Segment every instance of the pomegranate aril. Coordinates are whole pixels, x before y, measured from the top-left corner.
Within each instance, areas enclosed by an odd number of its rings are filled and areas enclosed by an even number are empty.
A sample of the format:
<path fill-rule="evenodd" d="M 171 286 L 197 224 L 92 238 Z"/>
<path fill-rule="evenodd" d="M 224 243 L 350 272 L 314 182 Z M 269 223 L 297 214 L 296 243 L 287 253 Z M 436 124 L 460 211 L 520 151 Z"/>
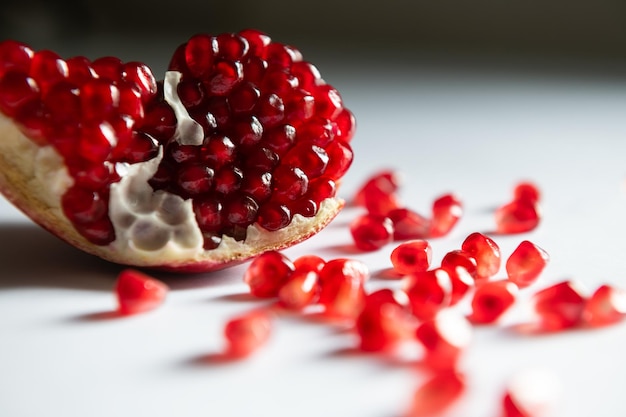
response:
<path fill-rule="evenodd" d="M 199 81 L 192 79 L 188 80 L 181 80 L 177 87 L 177 93 L 180 99 L 184 106 L 188 109 L 192 109 L 202 104 L 205 98 L 205 93 L 203 85 Z"/>
<path fill-rule="evenodd" d="M 310 178 L 320 176 L 325 170 L 329 162 L 329 157 L 325 150 L 317 146 L 306 143 L 301 143 L 291 149 L 283 158 L 283 163 L 293 166 L 298 167 L 303 170 L 306 175 Z"/>
<path fill-rule="evenodd" d="M 626 315 L 626 292 L 622 289 L 605 284 L 598 287 L 590 297 L 586 300 L 583 313 L 584 323 L 592 327 L 598 327 L 613 324 L 622 321 Z"/>
<path fill-rule="evenodd" d="M 285 110 L 283 100 L 276 94 L 272 93 L 261 96 L 258 100 L 254 112 L 257 114 L 260 121 L 264 128 L 270 128 L 275 126 L 284 120 Z"/>
<path fill-rule="evenodd" d="M 98 78 L 110 81 L 110 82 L 117 83 L 121 80 L 122 72 L 122 63 L 120 59 L 116 57 L 110 56 L 106 56 L 97 59 L 92 62 L 92 67 L 96 74 L 97 74 Z"/>
<path fill-rule="evenodd" d="M 541 193 L 537 185 L 531 182 L 524 181 L 519 183 L 515 185 L 513 192 L 513 197 L 514 201 L 520 201 L 520 200 L 535 204 L 539 202 L 541 197 Z"/>
<path fill-rule="evenodd" d="M 271 334 L 272 328 L 272 321 L 268 313 L 260 310 L 256 310 L 230 318 L 224 328 L 224 334 L 226 342 L 225 354 L 237 358 L 242 358 L 248 356 L 257 350 L 267 342 Z"/>
<path fill-rule="evenodd" d="M 441 309 L 448 307 L 450 303 L 452 287 L 449 273 L 445 270 L 441 268 L 434 269 L 409 275 L 406 279 L 406 292 L 408 296 L 411 309 L 414 316 L 421 320 L 428 320 L 433 318 Z"/>
<path fill-rule="evenodd" d="M 98 77 L 92 66 L 90 60 L 83 56 L 76 56 L 66 60 L 68 71 L 67 80 L 77 85 L 77 86 L 81 86 L 86 82 L 92 79 Z M 156 91 L 156 85 L 155 88 Z"/>
<path fill-rule="evenodd" d="M 272 193 L 272 174 L 263 170 L 252 169 L 244 173 L 244 178 L 240 190 L 253 198 L 257 203 L 262 204 L 269 199 Z"/>
<path fill-rule="evenodd" d="M 341 140 L 335 140 L 326 146 L 325 151 L 329 158 L 328 163 L 324 172 L 325 175 L 335 180 L 338 180 L 344 176 L 350 167 L 353 161 L 353 152 L 349 144 Z"/>
<path fill-rule="evenodd" d="M 344 108 L 336 117 L 335 122 L 337 125 L 337 132 L 336 139 L 342 141 L 346 143 L 350 143 L 355 133 L 356 129 L 356 120 L 354 116 L 350 110 Z"/>
<path fill-rule="evenodd" d="M 326 262 L 324 259 L 316 255 L 304 255 L 295 259 L 293 262 L 296 270 L 301 271 L 314 271 L 319 273 L 324 266 Z"/>
<path fill-rule="evenodd" d="M 10 70 L 27 74 L 30 70 L 31 62 L 34 53 L 32 49 L 23 43 L 11 40 L 6 40 L 1 42 L 0 43 L 0 77 Z"/>
<path fill-rule="evenodd" d="M 406 414 L 406 417 L 426 417 L 439 415 L 452 406 L 462 395 L 467 387 L 463 376 L 455 371 L 443 371 L 436 373 L 430 377 L 418 388 L 413 396 L 409 409 Z"/>
<path fill-rule="evenodd" d="M 66 62 L 55 53 L 48 50 L 41 50 L 34 53 L 32 59 L 29 74 L 32 78 L 36 80 L 42 91 L 44 92 L 53 85 L 62 80 L 67 78 L 68 74 L 68 70 Z"/>
<path fill-rule="evenodd" d="M 307 306 L 315 302 L 319 294 L 319 276 L 317 271 L 301 269 L 296 269 L 290 276 L 287 281 L 283 284 L 278 293 L 278 298 L 281 305 L 289 309 L 296 310 L 302 309 Z"/>
<path fill-rule="evenodd" d="M 122 74 L 123 80 L 133 86 L 140 94 L 143 103 L 148 103 L 157 93 L 157 82 L 152 72 L 148 66 L 139 62 L 129 62 L 122 65 Z"/>
<path fill-rule="evenodd" d="M 236 195 L 225 201 L 224 206 L 225 217 L 229 224 L 245 227 L 251 224 L 256 218 L 259 207 L 257 202 L 249 196 L 244 194 L 245 195 Z"/>
<path fill-rule="evenodd" d="M 491 324 L 496 322 L 512 307 L 516 300 L 519 289 L 515 284 L 507 280 L 499 280 L 497 281 L 491 281 L 483 283 L 477 287 L 473 295 L 471 303 L 472 311 L 469 317 L 470 321 L 476 324 Z"/>
<path fill-rule="evenodd" d="M 286 165 L 280 165 L 273 173 L 273 181 L 272 185 L 273 189 L 273 194 L 278 200 L 287 202 L 296 200 L 304 195 L 308 189 L 309 179 L 303 170 L 298 167 L 293 167 Z"/>
<path fill-rule="evenodd" d="M 370 214 L 365 214 L 354 219 L 350 225 L 350 230 L 355 246 L 359 249 L 365 251 L 373 251 L 379 249 L 393 241 L 393 223 L 387 217 Z"/>
<path fill-rule="evenodd" d="M 432 249 L 429 243 L 425 240 L 412 240 L 398 245 L 392 252 L 390 256 L 394 271 L 403 275 L 426 271 L 430 266 L 432 258 Z"/>
<path fill-rule="evenodd" d="M 77 223 L 89 223 L 101 219 L 108 211 L 107 201 L 103 199 L 99 193 L 74 186 L 65 193 L 62 198 L 62 204 L 65 215 L 71 221 Z"/>
<path fill-rule="evenodd" d="M 238 139 L 234 142 L 244 150 L 244 151 L 250 149 L 261 141 L 263 133 L 263 126 L 255 116 L 248 116 L 233 121 L 232 124 L 231 136 Z"/>
<path fill-rule="evenodd" d="M 282 204 L 270 201 L 263 204 L 258 211 L 258 223 L 265 229 L 271 231 L 279 230 L 290 224 L 292 217 L 291 212 L 288 207 Z"/>
<path fill-rule="evenodd" d="M 303 61 L 293 63 L 291 70 L 294 75 L 298 78 L 300 87 L 310 91 L 319 85 L 323 83 L 320 72 L 314 65 L 309 62 Z"/>
<path fill-rule="evenodd" d="M 341 96 L 338 91 L 328 84 L 320 85 L 314 90 L 314 95 L 317 114 L 323 117 L 331 120 L 338 116 L 343 107 Z"/>
<path fill-rule="evenodd" d="M 286 68 L 291 66 L 293 62 L 301 61 L 301 53 L 294 48 L 290 46 L 277 43 L 270 43 L 265 49 L 265 57 L 269 66 L 277 68 Z"/>
<path fill-rule="evenodd" d="M 269 130 L 265 130 L 264 139 L 264 146 L 266 146 L 280 156 L 284 155 L 294 144 L 296 137 L 296 131 L 294 127 L 288 124 L 286 124 Z"/>
<path fill-rule="evenodd" d="M 297 128 L 297 137 L 300 142 L 309 142 L 322 147 L 327 147 L 335 138 L 337 131 L 337 126 L 325 118 L 316 116 L 301 124 L 300 121 L 290 120 Z"/>
<path fill-rule="evenodd" d="M 548 262 L 549 257 L 546 251 L 529 241 L 522 241 L 510 255 L 506 262 L 506 268 L 508 279 L 516 284 L 519 288 L 524 288 L 534 283 L 544 269 Z"/>
<path fill-rule="evenodd" d="M 198 146 L 190 145 L 182 145 L 177 142 L 171 142 L 166 148 L 166 157 L 170 159 L 174 162 L 181 165 L 182 168 L 184 168 L 185 164 L 193 163 L 197 162 L 200 158 L 200 149 Z"/>
<path fill-rule="evenodd" d="M 193 76 L 200 78 L 208 74 L 212 67 L 214 59 L 215 46 L 213 37 L 208 35 L 200 34 L 192 37 L 188 40 L 184 49 L 184 53 L 185 65 L 189 70 Z M 172 68 L 173 64 L 170 64 L 170 68 Z"/>
<path fill-rule="evenodd" d="M 212 198 L 205 199 L 198 199 L 194 200 L 194 211 L 196 219 L 201 230 L 217 232 L 221 227 L 223 220 L 223 205 L 218 199 Z"/>
<path fill-rule="evenodd" d="M 308 198 L 318 204 L 320 204 L 324 199 L 335 197 L 337 189 L 335 181 L 329 178 L 324 176 L 313 179 L 309 184 L 309 188 L 304 198 Z"/>
<path fill-rule="evenodd" d="M 218 169 L 227 164 L 230 164 L 234 162 L 236 157 L 236 148 L 233 142 L 227 136 L 214 136 L 207 139 L 201 149 L 201 159 L 216 169 Z"/>
<path fill-rule="evenodd" d="M 227 96 L 237 84 L 243 80 L 243 69 L 241 63 L 229 61 L 217 61 L 213 68 L 213 73 L 206 85 L 208 92 L 211 94 L 219 96 Z"/>
<path fill-rule="evenodd" d="M 466 269 L 460 266 L 453 267 L 455 268 L 450 267 L 444 268 L 448 273 L 450 277 L 452 290 L 449 305 L 453 306 L 460 302 L 469 292 L 469 290 L 475 287 L 475 280 Z"/>
<path fill-rule="evenodd" d="M 270 251 L 262 254 L 255 258 L 248 267 L 244 275 L 244 282 L 249 286 L 251 294 L 257 297 L 266 298 L 277 296 L 281 287 L 288 281 L 295 268 L 291 260 L 279 252 L 274 251 Z"/>
<path fill-rule="evenodd" d="M 414 327 L 413 321 L 405 305 L 403 305 L 396 299 L 392 290 L 388 289 L 381 289 L 366 296 L 363 302 L 364 304 L 362 309 L 355 321 L 355 329 L 359 337 L 359 348 L 364 351 L 371 352 L 387 351 L 393 348 L 400 342 L 409 338 Z"/>
<path fill-rule="evenodd" d="M 89 161 L 96 163 L 102 163 L 108 158 L 117 140 L 115 132 L 112 126 L 107 122 L 99 123 L 95 122 L 84 123 L 81 129 L 81 136 L 78 143 L 78 148 L 79 154 Z"/>
<path fill-rule="evenodd" d="M 260 91 L 253 83 L 245 82 L 237 86 L 231 93 L 228 98 L 228 102 L 231 109 L 235 114 L 251 112 L 260 96 Z"/>
<path fill-rule="evenodd" d="M 200 164 L 191 164 L 185 166 L 178 171 L 177 184 L 184 193 L 194 196 L 209 192 L 213 187 L 213 185 L 215 174 L 212 169 Z"/>
<path fill-rule="evenodd" d="M 586 301 L 579 284 L 570 280 L 560 282 L 543 289 L 534 294 L 531 300 L 537 315 L 537 331 L 553 332 L 559 331 L 574 327 L 581 324 Z"/>
<path fill-rule="evenodd" d="M 477 263 L 475 258 L 468 253 L 462 250 L 452 250 L 447 253 L 442 259 L 441 263 L 441 267 L 447 270 L 454 270 L 458 267 L 465 269 L 469 275 L 474 279 L 477 275 Z"/>
<path fill-rule="evenodd" d="M 540 221 L 540 215 L 537 205 L 526 200 L 515 200 L 498 208 L 495 213 L 496 231 L 502 234 L 511 234 L 522 233 L 531 231 L 537 227 Z"/>
<path fill-rule="evenodd" d="M 133 269 L 125 269 L 119 274 L 114 287 L 115 294 L 118 302 L 118 308 L 120 313 L 126 315 L 141 313 L 153 310 L 161 305 L 164 301 L 169 290 L 168 286 L 162 282 L 152 277 Z"/>
<path fill-rule="evenodd" d="M 248 44 L 249 48 L 248 52 L 248 56 L 263 57 L 264 49 L 270 44 L 271 40 L 269 36 L 262 32 L 254 29 L 246 29 L 239 32 L 239 36 L 246 40 Z"/>
<path fill-rule="evenodd" d="M 327 317 L 334 318 L 354 318 L 362 308 L 365 296 L 364 284 L 369 278 L 369 270 L 365 264 L 357 260 L 340 258 L 327 261 L 319 273 L 319 279 L 320 289 L 319 302 L 325 309 L 324 313 Z"/>
<path fill-rule="evenodd" d="M 145 115 L 143 120 L 138 126 L 140 130 L 151 135 L 162 144 L 167 143 L 173 136 L 176 130 L 177 120 L 173 110 L 166 102 L 154 101 L 145 109 Z"/>
<path fill-rule="evenodd" d="M 93 222 L 85 223 L 74 223 L 74 226 L 79 233 L 90 242 L 96 245 L 107 245 L 115 240 L 115 232 L 112 223 L 108 217 L 104 217 Z"/>
<path fill-rule="evenodd" d="M 113 165 L 106 162 L 102 164 L 85 164 L 77 165 L 77 164 L 70 166 L 70 172 L 75 181 L 75 185 L 86 190 L 96 191 L 101 189 L 110 183 L 117 179 Z"/>
<path fill-rule="evenodd" d="M 448 234 L 458 222 L 463 213 L 463 208 L 462 203 L 459 198 L 452 194 L 446 194 L 434 200 L 432 207 L 432 216 L 429 234 L 432 237 L 440 237 Z"/>
<path fill-rule="evenodd" d="M 233 193 L 237 191 L 241 186 L 243 179 L 243 174 L 241 170 L 236 167 L 232 167 L 228 166 L 221 169 L 215 174 L 214 181 L 214 188 L 216 192 L 225 195 Z"/>
<path fill-rule="evenodd" d="M 262 84 L 259 86 L 264 93 L 276 93 L 277 95 L 282 96 L 289 94 L 298 87 L 298 82 L 297 78 L 286 71 L 282 69 L 272 69 L 265 72 L 264 78 Z"/>
<path fill-rule="evenodd" d="M 39 99 L 40 91 L 38 84 L 34 79 L 23 73 L 19 72 L 9 71 L 0 78 L 0 111 L 9 116 L 15 116 L 20 108 L 31 102 Z"/>
<path fill-rule="evenodd" d="M 361 187 L 356 193 L 354 199 L 354 205 L 365 205 L 365 195 L 373 192 L 376 196 L 383 194 L 393 194 L 397 192 L 401 183 L 401 179 L 398 172 L 391 170 L 384 170 L 376 173 L 367 179 Z"/>
<path fill-rule="evenodd" d="M 460 248 L 476 260 L 476 280 L 484 280 L 493 277 L 499 271 L 501 263 L 501 256 L 500 249 L 493 239 L 480 233 L 476 232 L 467 236 Z"/>
<path fill-rule="evenodd" d="M 368 189 L 364 196 L 364 203 L 365 207 L 370 214 L 384 216 L 388 217 L 391 212 L 402 207 L 396 194 L 392 193 L 387 194 L 375 188 Z"/>
<path fill-rule="evenodd" d="M 462 354 L 469 346 L 472 336 L 472 329 L 470 324 L 465 317 L 456 312 L 449 309 L 446 309 L 439 312 L 432 318 L 421 323 L 417 328 L 415 332 L 415 336 L 420 343 L 424 350 L 423 362 L 427 367 L 437 370 L 455 370 Z"/>
<path fill-rule="evenodd" d="M 428 237 L 430 226 L 430 221 L 418 213 L 408 208 L 398 208 L 389 211 L 387 217 L 392 220 L 394 227 L 394 240 L 423 239 Z"/>
<path fill-rule="evenodd" d="M 215 36 L 215 52 L 216 56 L 229 60 L 240 60 L 248 51 L 248 43 L 246 39 L 236 34 L 227 33 L 223 33 Z"/>
<path fill-rule="evenodd" d="M 81 92 L 80 96 L 83 120 L 94 121 L 106 120 L 114 114 L 115 109 L 119 106 L 120 100 L 120 92 L 117 86 L 113 85 L 110 81 L 102 79 L 94 79 L 85 83 L 81 88 Z"/>
<path fill-rule="evenodd" d="M 114 150 L 114 159 L 119 162 L 136 163 L 149 160 L 157 156 L 159 151 L 159 147 L 158 143 L 155 139 L 145 132 L 135 131 L 126 140 L 118 142 L 118 144 Z"/>

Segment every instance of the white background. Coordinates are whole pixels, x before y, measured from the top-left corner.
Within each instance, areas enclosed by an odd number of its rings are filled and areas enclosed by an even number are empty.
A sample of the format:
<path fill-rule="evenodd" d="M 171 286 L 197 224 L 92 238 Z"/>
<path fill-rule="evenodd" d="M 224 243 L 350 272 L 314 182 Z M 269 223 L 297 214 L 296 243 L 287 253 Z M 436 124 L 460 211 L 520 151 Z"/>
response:
<path fill-rule="evenodd" d="M 267 303 L 246 297 L 242 277 L 246 264 L 219 272 L 184 276 L 156 274 L 173 288 L 164 306 L 152 313 L 124 318 L 110 317 L 115 304 L 111 285 L 121 268 L 80 253 L 33 225 L 6 201 L 0 198 L 0 416 L 148 416 L 402 417 L 413 393 L 426 376 L 414 362 L 419 353 L 396 359 L 354 353 L 355 337 L 344 329 L 288 314 L 277 318 L 270 343 L 247 361 L 226 363 L 214 360 L 223 347 L 222 326 L 229 317 Z M 358 119 L 358 131 L 353 143 L 356 159 L 339 193 L 348 200 L 363 180 L 379 168 L 395 168 L 406 178 L 401 193 L 403 203 L 427 215 L 432 200 L 445 192 L 456 192 L 465 203 L 464 217 L 449 236 L 432 240 L 435 264 L 471 232 L 494 230 L 493 210 L 509 200 L 515 182 L 524 179 L 535 181 L 542 190 L 543 223 L 534 232 L 513 236 L 494 236 L 505 258 L 525 238 L 547 250 L 552 260 L 537 284 L 526 290 L 526 294 L 563 279 L 578 279 L 590 290 L 605 282 L 626 288 L 626 83 L 617 78 L 556 72 L 539 74 L 417 65 L 397 69 L 341 67 L 325 64 L 325 80 L 338 87 Z M 540 336 L 520 335 L 511 326 L 528 318 L 521 301 L 499 325 L 475 328 L 472 344 L 460 364 L 468 382 L 468 390 L 448 415 L 471 417 L 497 417 L 503 388 L 509 379 L 526 368 L 538 368 L 554 374 L 560 385 L 560 396 L 551 415 L 574 417 L 626 415 L 623 386 L 626 325 Z M 353 248 L 347 225 L 361 210 L 349 206 L 324 232 L 284 252 L 291 257 L 313 253 L 327 258 L 352 257 L 365 261 L 372 272 L 371 288 L 396 284 L 384 279 L 393 245 L 372 253 L 360 253 Z"/>

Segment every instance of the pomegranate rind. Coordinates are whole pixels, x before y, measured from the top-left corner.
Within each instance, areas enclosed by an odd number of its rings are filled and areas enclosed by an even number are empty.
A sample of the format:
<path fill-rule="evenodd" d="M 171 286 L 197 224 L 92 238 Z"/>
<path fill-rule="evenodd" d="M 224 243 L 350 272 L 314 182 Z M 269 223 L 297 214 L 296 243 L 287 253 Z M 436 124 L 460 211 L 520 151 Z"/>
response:
<path fill-rule="evenodd" d="M 130 266 L 152 268 L 178 272 L 201 272 L 221 269 L 247 260 L 261 253 L 271 250 L 280 250 L 301 242 L 316 234 L 329 224 L 344 206 L 344 201 L 338 197 L 328 198 L 321 203 L 317 215 L 309 218 L 296 215 L 288 226 L 279 230 L 270 232 L 255 224 L 249 226 L 246 240 L 242 242 L 226 237 L 216 249 L 200 251 L 191 255 L 182 256 L 175 253 L 165 256 L 131 251 L 125 246 L 116 241 L 104 246 L 95 245 L 79 234 L 63 213 L 60 200 L 64 187 L 71 186 L 71 177 L 64 178 L 62 160 L 60 156 L 49 146 L 40 147 L 24 135 L 13 121 L 0 114 L 0 192 L 13 204 L 37 224 L 76 248 L 111 262 Z M 41 163 L 42 158 L 46 159 L 45 164 Z M 59 176 L 55 180 L 50 177 Z"/>

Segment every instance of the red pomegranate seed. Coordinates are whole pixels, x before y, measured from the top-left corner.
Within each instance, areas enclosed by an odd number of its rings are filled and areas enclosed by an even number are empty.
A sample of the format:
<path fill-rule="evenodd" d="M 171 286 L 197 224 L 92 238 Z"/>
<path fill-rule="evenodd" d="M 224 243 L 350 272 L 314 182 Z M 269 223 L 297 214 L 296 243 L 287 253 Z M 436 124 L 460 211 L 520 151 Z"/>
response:
<path fill-rule="evenodd" d="M 341 140 L 335 140 L 326 146 L 325 151 L 329 158 L 324 174 L 334 180 L 338 180 L 345 175 L 352 163 L 353 159 L 353 151 L 349 144 Z"/>
<path fill-rule="evenodd" d="M 369 278 L 369 271 L 366 265 L 358 260 L 346 259 L 341 258 L 331 260 L 327 262 L 319 273 L 320 293 L 319 302 L 325 309 L 325 316 L 332 318 L 354 318 L 358 313 L 362 307 L 365 296 L 364 284 Z"/>
<path fill-rule="evenodd" d="M 540 191 L 536 184 L 529 182 L 520 182 L 514 187 L 513 194 L 513 201 L 525 201 L 534 204 L 538 203 L 540 201 L 541 195 Z"/>
<path fill-rule="evenodd" d="M 584 322 L 591 327 L 598 327 L 613 324 L 622 321 L 626 314 L 626 291 L 622 289 L 616 288 L 610 285 L 604 284 L 597 288 L 591 296 L 586 301 L 583 313 Z"/>
<path fill-rule="evenodd" d="M 78 86 L 82 86 L 86 82 L 92 79 L 97 77 L 96 73 L 92 66 L 90 61 L 86 57 L 82 56 L 78 56 L 67 59 L 66 62 L 68 69 L 68 73 L 67 80 L 72 83 Z M 156 91 L 156 82 L 155 84 L 155 93 Z"/>
<path fill-rule="evenodd" d="M 100 79 L 105 79 L 110 82 L 117 83 L 121 80 L 122 74 L 122 63 L 120 59 L 116 57 L 110 56 L 106 56 L 97 59 L 92 62 L 92 67 Z"/>
<path fill-rule="evenodd" d="M 62 204 L 65 214 L 72 222 L 79 223 L 89 223 L 101 219 L 107 212 L 108 208 L 107 206 L 108 202 L 103 199 L 99 193 L 74 186 L 65 193 L 62 198 Z"/>
<path fill-rule="evenodd" d="M 320 175 L 324 172 L 329 161 L 329 156 L 323 148 L 307 143 L 301 143 L 292 148 L 283 158 L 283 163 L 294 166 L 298 166 L 309 177 L 316 177 Z"/>
<path fill-rule="evenodd" d="M 526 200 L 516 200 L 502 206 L 497 209 L 495 214 L 496 228 L 496 232 L 503 234 L 511 234 L 522 233 L 531 231 L 537 227 L 540 221 L 540 216 L 538 208 L 535 204 L 531 203 Z"/>
<path fill-rule="evenodd" d="M 107 122 L 98 123 L 96 122 L 83 123 L 81 131 L 81 136 L 77 145 L 80 154 L 89 161 L 97 163 L 102 163 L 108 158 L 117 140 L 116 133 L 112 126 Z"/>
<path fill-rule="evenodd" d="M 389 211 L 387 215 L 392 221 L 394 226 L 394 240 L 423 239 L 427 237 L 430 229 L 430 220 L 409 208 L 398 208 Z"/>
<path fill-rule="evenodd" d="M 512 380 L 508 382 L 502 400 L 502 405 L 503 417 L 538 417 L 546 415 L 551 411 L 558 397 L 559 386 L 558 381 L 554 375 L 545 371 L 533 370 L 527 370 L 514 376 Z"/>
<path fill-rule="evenodd" d="M 452 194 L 447 194 L 437 198 L 433 203 L 432 208 L 432 216 L 429 235 L 432 237 L 440 237 L 448 234 L 458 222 L 463 213 L 463 208 L 462 203 L 459 198 Z"/>
<path fill-rule="evenodd" d="M 124 269 L 118 276 L 114 286 L 114 290 L 118 303 L 118 308 L 120 313 L 126 315 L 141 313 L 153 310 L 161 305 L 164 301 L 169 290 L 168 286 L 162 282 L 152 277 L 133 269 Z"/>
<path fill-rule="evenodd" d="M 215 47 L 212 36 L 202 34 L 191 37 L 186 44 L 184 51 L 185 63 L 190 72 L 196 77 L 202 77 L 208 74 L 212 67 L 214 58 Z"/>
<path fill-rule="evenodd" d="M 378 172 L 368 178 L 355 194 L 354 201 L 354 205 L 365 205 L 366 203 L 365 198 L 367 194 L 372 193 L 376 196 L 383 194 L 387 195 L 396 193 L 399 189 L 402 181 L 399 173 L 392 170 L 384 170 L 379 172 Z"/>
<path fill-rule="evenodd" d="M 239 36 L 247 40 L 249 47 L 249 54 L 255 56 L 263 56 L 265 48 L 269 45 L 271 41 L 270 37 L 263 33 L 257 30 L 253 29 L 247 29 L 239 32 Z"/>
<path fill-rule="evenodd" d="M 273 173 L 273 192 L 277 200 L 287 202 L 296 200 L 303 196 L 307 192 L 309 183 L 309 178 L 300 167 L 293 167 L 286 165 L 280 165 Z"/>
<path fill-rule="evenodd" d="M 549 258 L 547 252 L 529 241 L 522 241 L 509 257 L 506 262 L 506 268 L 508 279 L 516 284 L 520 288 L 524 288 L 534 283 L 544 269 L 548 262 Z"/>
<path fill-rule="evenodd" d="M 413 321 L 407 308 L 396 299 L 396 295 L 391 289 L 381 289 L 365 296 L 363 308 L 357 317 L 355 323 L 355 329 L 359 337 L 359 347 L 362 351 L 371 352 L 387 351 L 398 345 L 398 343 L 409 338 L 414 327 Z"/>
<path fill-rule="evenodd" d="M 398 196 L 394 193 L 386 194 L 377 189 L 373 188 L 364 193 L 364 201 L 365 207 L 370 214 L 382 216 L 387 216 L 394 210 L 401 208 L 401 205 Z"/>
<path fill-rule="evenodd" d="M 442 309 L 449 306 L 452 291 L 450 275 L 447 271 L 441 268 L 438 268 L 413 274 L 407 277 L 406 292 L 409 298 L 409 302 L 413 315 L 421 320 L 427 320 L 431 319 Z"/>
<path fill-rule="evenodd" d="M 287 257 L 280 253 L 275 251 L 270 251 L 262 254 L 255 258 L 248 267 L 244 275 L 244 281 L 250 288 L 250 293 L 257 297 L 265 298 L 277 296 L 280 289 L 288 280 L 295 268 L 292 262 Z"/>
<path fill-rule="evenodd" d="M 293 262 L 296 270 L 301 271 L 313 271 L 319 273 L 324 266 L 326 262 L 324 259 L 316 255 L 304 255 L 297 258 Z"/>
<path fill-rule="evenodd" d="M 54 84 L 67 78 L 68 74 L 68 70 L 66 62 L 55 53 L 47 50 L 36 51 L 32 58 L 29 75 L 36 80 L 43 93 Z"/>
<path fill-rule="evenodd" d="M 148 66 L 139 62 L 129 62 L 122 65 L 122 75 L 123 79 L 139 92 L 143 103 L 147 103 L 157 95 L 157 82 L 152 72 Z"/>
<path fill-rule="evenodd" d="M 477 262 L 475 258 L 468 253 L 462 250 L 452 250 L 447 253 L 442 259 L 441 264 L 441 268 L 451 271 L 455 270 L 458 267 L 465 269 L 470 276 L 475 279 L 477 275 Z"/>
<path fill-rule="evenodd" d="M 211 198 L 209 199 L 204 199 L 194 200 L 194 213 L 199 226 L 204 231 L 211 231 L 215 232 L 219 231 L 223 221 L 223 205 L 221 201 L 217 199 Z"/>
<path fill-rule="evenodd" d="M 477 232 L 467 235 L 460 248 L 476 260 L 476 279 L 483 280 L 493 277 L 499 271 L 501 264 L 501 254 L 499 246 L 489 237 Z"/>
<path fill-rule="evenodd" d="M 34 54 L 33 50 L 25 44 L 11 40 L 7 40 L 0 42 L 0 77 L 10 70 L 21 73 L 28 74 L 31 64 L 32 58 Z"/>
<path fill-rule="evenodd" d="M 371 251 L 379 249 L 393 241 L 393 224 L 389 218 L 372 214 L 366 214 L 354 219 L 350 225 L 350 230 L 356 247 L 361 250 L 366 251 Z"/>
<path fill-rule="evenodd" d="M 107 245 L 115 240 L 115 232 L 112 224 L 108 217 L 105 217 L 95 221 L 86 223 L 73 223 L 77 231 L 84 237 L 91 242 L 97 245 Z"/>
<path fill-rule="evenodd" d="M 338 115 L 335 120 L 338 130 L 336 137 L 336 139 L 349 143 L 352 139 L 355 133 L 356 127 L 356 121 L 354 116 L 350 110 L 344 108 Z"/>
<path fill-rule="evenodd" d="M 409 409 L 406 414 L 407 417 L 424 417 L 440 415 L 441 414 L 455 404 L 466 390 L 466 382 L 462 375 L 454 371 L 443 371 L 436 373 L 430 377 L 418 388 L 413 396 Z"/>
<path fill-rule="evenodd" d="M 226 346 L 225 353 L 235 358 L 243 358 L 250 355 L 264 345 L 268 341 L 272 331 L 272 321 L 270 317 L 266 312 L 259 310 L 248 312 L 229 319 L 224 328 L 224 334 L 226 342 Z"/>
<path fill-rule="evenodd" d="M 201 164 L 191 164 L 184 166 L 178 171 L 177 184 L 184 193 L 192 196 L 206 193 L 213 189 L 213 186 L 215 174 L 211 168 Z"/>
<path fill-rule="evenodd" d="M 518 292 L 518 287 L 513 283 L 507 280 L 501 280 L 497 281 L 492 281 L 484 283 L 477 287 L 471 302 L 472 312 L 469 318 L 472 323 L 481 324 L 489 324 L 494 323 L 500 319 L 512 306 L 515 303 Z"/>
<path fill-rule="evenodd" d="M 315 302 L 319 294 L 319 275 L 317 271 L 304 269 L 296 269 L 290 276 L 287 281 L 283 284 L 278 293 L 279 302 L 288 309 L 297 310 L 301 309 Z"/>
<path fill-rule="evenodd" d="M 214 45 L 216 56 L 229 60 L 237 60 L 242 58 L 248 51 L 249 46 L 246 39 L 236 34 L 228 33 L 223 33 L 216 36 Z"/>
<path fill-rule="evenodd" d="M 470 289 L 474 288 L 475 284 L 475 280 L 465 268 L 460 266 L 443 268 L 449 273 L 452 288 L 451 292 L 450 303 L 449 301 L 450 306 L 456 305 L 458 303 L 467 295 Z"/>
<path fill-rule="evenodd" d="M 59 122 L 74 124 L 78 124 L 81 118 L 81 107 L 79 91 L 74 84 L 67 82 L 59 82 L 48 89 L 46 93 L 42 98 L 42 102 L 49 111 L 52 119 Z"/>
<path fill-rule="evenodd" d="M 426 271 L 430 266 L 432 258 L 432 249 L 429 243 L 425 240 L 412 240 L 398 245 L 392 252 L 390 257 L 394 270 L 398 273 L 404 275 Z"/>
<path fill-rule="evenodd" d="M 570 280 L 557 283 L 550 286 L 539 291 L 533 296 L 532 300 L 538 320 L 537 325 L 539 331 L 553 332 L 563 330 L 577 326 L 581 324 L 586 300 L 582 293 L 578 283 Z"/>
<path fill-rule="evenodd" d="M 39 99 L 40 93 L 39 87 L 34 79 L 20 72 L 9 71 L 0 78 L 0 111 L 9 116 L 15 116 L 19 110 L 29 103 Z"/>
<path fill-rule="evenodd" d="M 264 229 L 272 231 L 281 229 L 289 225 L 292 219 L 291 212 L 288 207 L 278 202 L 269 201 L 261 206 L 258 212 L 258 222 Z"/>
<path fill-rule="evenodd" d="M 106 120 L 114 114 L 114 109 L 118 107 L 120 102 L 120 92 L 117 86 L 110 83 L 110 81 L 102 79 L 95 79 L 85 83 L 81 89 L 80 100 L 81 98 L 81 106 L 83 110 L 83 117 L 85 120 L 94 121 Z"/>
<path fill-rule="evenodd" d="M 461 315 L 457 312 L 447 309 L 439 312 L 432 318 L 421 323 L 417 328 L 415 334 L 417 338 L 424 350 L 423 363 L 431 369 L 440 370 L 451 370 L 456 369 L 460 357 L 469 345 L 472 337 L 472 329 L 470 323 Z"/>

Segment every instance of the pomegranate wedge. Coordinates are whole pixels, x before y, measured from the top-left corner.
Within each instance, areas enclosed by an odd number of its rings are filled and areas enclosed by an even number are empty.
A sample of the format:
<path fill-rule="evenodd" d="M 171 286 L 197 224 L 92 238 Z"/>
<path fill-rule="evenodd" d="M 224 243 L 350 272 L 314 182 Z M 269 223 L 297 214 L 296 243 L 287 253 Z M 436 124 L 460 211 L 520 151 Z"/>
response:
<path fill-rule="evenodd" d="M 92 61 L 83 57 L 64 59 L 49 50 L 35 51 L 20 42 L 8 41 L 0 42 L 0 189 L 7 198 L 40 225 L 76 247 L 116 263 L 181 271 L 202 271 L 222 268 L 267 251 L 284 248 L 310 237 L 327 225 L 344 205 L 337 195 L 337 187 L 352 162 L 351 140 L 356 122 L 336 89 L 324 82 L 315 66 L 304 60 L 296 48 L 272 41 L 267 35 L 253 29 L 236 33 L 193 36 L 175 51 L 162 81 L 157 81 L 147 65 L 106 56 Z"/>

